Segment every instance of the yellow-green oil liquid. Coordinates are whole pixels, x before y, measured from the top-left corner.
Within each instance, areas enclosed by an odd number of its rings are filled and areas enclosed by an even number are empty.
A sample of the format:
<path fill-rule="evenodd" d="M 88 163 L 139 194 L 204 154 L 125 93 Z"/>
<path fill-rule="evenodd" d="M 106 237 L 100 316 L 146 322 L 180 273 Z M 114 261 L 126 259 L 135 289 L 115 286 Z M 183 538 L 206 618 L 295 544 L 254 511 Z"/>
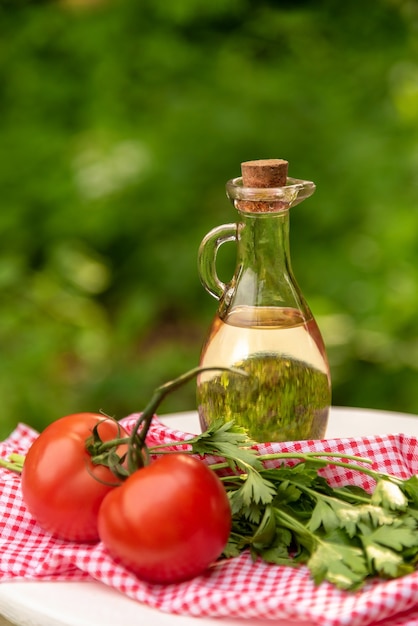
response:
<path fill-rule="evenodd" d="M 198 411 L 202 430 L 207 429 L 215 420 L 234 421 L 248 430 L 250 436 L 257 442 L 275 441 L 279 442 L 322 438 L 325 433 L 331 401 L 330 373 L 323 342 L 314 318 L 306 321 L 297 309 L 274 307 L 253 307 L 244 306 L 235 308 L 224 320 L 216 318 L 203 348 L 200 364 L 203 368 L 219 366 L 240 369 L 249 376 L 244 376 L 228 371 L 208 371 L 199 375 L 197 390 Z"/>

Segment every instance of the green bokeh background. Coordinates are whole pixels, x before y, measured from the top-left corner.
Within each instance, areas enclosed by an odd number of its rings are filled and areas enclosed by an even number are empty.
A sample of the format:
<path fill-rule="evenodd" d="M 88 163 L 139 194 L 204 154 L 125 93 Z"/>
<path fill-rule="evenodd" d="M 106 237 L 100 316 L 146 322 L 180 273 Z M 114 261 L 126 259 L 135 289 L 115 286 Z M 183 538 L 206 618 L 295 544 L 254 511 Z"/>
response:
<path fill-rule="evenodd" d="M 122 0 L 47 2 L 0 0 L 0 398 L 0 435 L 4 436 L 21 420 L 39 429 L 67 412 L 102 410 L 118 418 L 143 408 L 154 387 L 196 365 L 204 336 L 217 305 L 200 284 L 196 263 L 198 244 L 209 229 L 235 219 L 235 212 L 225 196 L 225 181 L 240 174 L 241 160 L 276 157 L 289 159 L 291 176 L 315 181 L 317 193 L 291 212 L 291 251 L 294 272 L 322 330 L 331 363 L 334 403 L 418 413 L 418 3 L 413 0 L 287 0 Z M 193 383 L 166 400 L 162 412 L 195 408 Z M 227 281 L 235 264 L 232 244 L 219 256 L 219 273 Z"/>

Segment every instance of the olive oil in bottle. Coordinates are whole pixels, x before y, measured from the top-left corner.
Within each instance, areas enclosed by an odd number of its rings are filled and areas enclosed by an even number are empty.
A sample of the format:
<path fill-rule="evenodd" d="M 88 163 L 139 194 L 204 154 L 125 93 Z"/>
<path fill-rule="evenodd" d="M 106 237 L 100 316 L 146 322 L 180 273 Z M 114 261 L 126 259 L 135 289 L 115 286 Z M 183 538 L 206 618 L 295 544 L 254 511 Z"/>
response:
<path fill-rule="evenodd" d="M 214 321 L 211 334 L 202 351 L 201 366 L 222 366 L 239 369 L 248 374 L 248 378 L 228 371 L 216 372 L 210 371 L 200 374 L 198 397 L 202 430 L 206 428 L 216 419 L 233 420 L 247 428 L 251 436 L 258 441 L 287 441 L 310 438 L 320 438 L 324 436 L 330 402 L 329 370 L 321 337 L 314 318 L 305 321 L 297 309 L 273 307 L 243 307 L 233 310 L 224 321 L 217 317 Z"/>

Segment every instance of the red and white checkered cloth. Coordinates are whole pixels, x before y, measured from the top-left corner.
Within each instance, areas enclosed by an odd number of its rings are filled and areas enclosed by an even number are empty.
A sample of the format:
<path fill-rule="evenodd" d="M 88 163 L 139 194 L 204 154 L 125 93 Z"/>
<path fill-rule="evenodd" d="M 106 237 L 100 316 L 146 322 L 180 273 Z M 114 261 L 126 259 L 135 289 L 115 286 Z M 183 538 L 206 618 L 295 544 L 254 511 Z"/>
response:
<path fill-rule="evenodd" d="M 29 515 L 22 500 L 19 475 L 0 467 L 0 581 L 21 580 L 76 581 L 95 580 L 115 588 L 131 598 L 165 612 L 183 615 L 294 621 L 327 626 L 363 626 L 373 624 L 384 626 L 418 626 L 418 572 L 398 579 L 385 581 L 373 580 L 358 592 L 344 592 L 327 583 L 315 586 L 306 567 L 283 567 L 260 562 L 253 563 L 246 552 L 239 557 L 219 562 L 204 574 L 186 582 L 164 586 L 144 583 L 112 560 L 101 543 L 93 545 L 64 542 L 53 538 L 43 532 Z M 319 451 L 342 452 L 374 459 L 376 469 L 395 474 L 404 478 L 418 472 L 418 439 L 402 435 L 388 435 L 371 437 L 260 445 L 261 452 L 284 451 Z M 0 444 L 0 457 L 7 458 L 12 452 L 24 454 L 38 434 L 26 425 L 19 425 L 7 440 Z M 358 484 L 367 489 L 373 486 L 368 478 L 341 468 L 327 467 L 322 472 L 332 485 Z M 188 438 L 187 434 L 175 431 L 154 420 L 149 437 L 149 444 L 170 443 L 174 445 Z M 127 428 L 134 423 L 137 414 L 121 421 Z"/>

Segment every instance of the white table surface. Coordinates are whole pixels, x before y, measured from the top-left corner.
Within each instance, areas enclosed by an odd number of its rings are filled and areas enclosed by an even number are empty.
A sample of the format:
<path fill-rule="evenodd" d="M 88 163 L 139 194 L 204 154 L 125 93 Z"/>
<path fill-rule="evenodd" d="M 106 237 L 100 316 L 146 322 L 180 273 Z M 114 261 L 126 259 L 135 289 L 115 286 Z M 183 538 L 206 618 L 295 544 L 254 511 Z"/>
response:
<path fill-rule="evenodd" d="M 237 626 L 244 620 L 226 619 L 196 618 L 163 613 L 128 598 L 117 591 L 100 583 L 88 582 L 8 582 L 0 584 L 0 625 L 11 623 L 21 626 L 120 626 L 120 624 L 150 626 Z M 332 407 L 330 414 L 326 437 L 350 437 L 396 433 L 418 436 L 418 416 L 400 413 L 357 408 Z M 200 432 L 196 411 L 159 416 L 164 422 L 174 428 L 188 432 Z M 308 626 L 310 622 L 289 622 L 281 620 L 245 620 L 245 626 L 259 626 L 273 623 L 282 626 Z M 2 621 L 2 616 L 11 622 Z"/>

